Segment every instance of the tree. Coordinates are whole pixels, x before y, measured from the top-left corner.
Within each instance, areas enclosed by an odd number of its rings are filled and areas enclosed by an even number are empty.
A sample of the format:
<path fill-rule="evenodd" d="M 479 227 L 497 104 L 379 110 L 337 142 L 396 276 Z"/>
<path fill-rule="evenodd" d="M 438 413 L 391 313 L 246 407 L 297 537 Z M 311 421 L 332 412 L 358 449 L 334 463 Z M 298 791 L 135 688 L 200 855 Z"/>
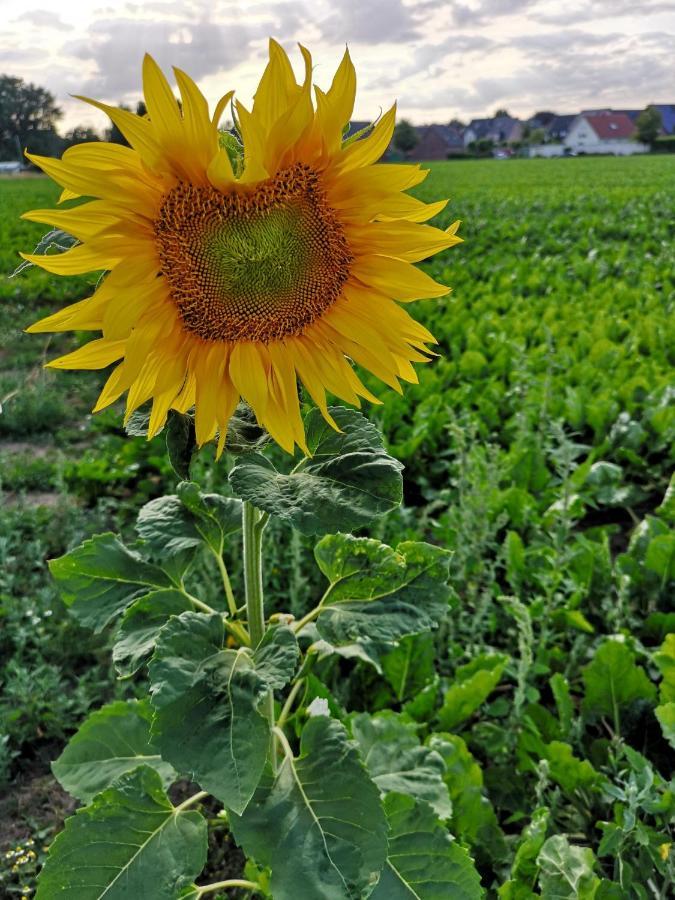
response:
<path fill-rule="evenodd" d="M 503 108 L 499 108 L 494 114 L 494 118 L 506 117 L 510 118 L 510 115 L 507 109 Z"/>
<path fill-rule="evenodd" d="M 0 159 L 15 159 L 27 148 L 30 152 L 49 154 L 60 149 L 61 140 L 56 132 L 56 122 L 63 114 L 56 104 L 54 96 L 43 88 L 8 75 L 0 75 Z"/>
<path fill-rule="evenodd" d="M 661 132 L 663 124 L 661 114 L 655 107 L 649 106 L 639 114 L 636 120 L 637 136 L 640 141 L 647 144 L 652 144 Z"/>
<path fill-rule="evenodd" d="M 396 126 L 394 131 L 393 142 L 396 148 L 403 153 L 407 153 L 413 150 L 419 141 L 419 136 L 414 126 L 407 119 L 402 119 Z"/>
<path fill-rule="evenodd" d="M 71 146 L 82 143 L 96 141 L 100 141 L 100 137 L 96 130 L 88 126 L 79 125 L 67 132 L 64 139 L 68 147 Z"/>

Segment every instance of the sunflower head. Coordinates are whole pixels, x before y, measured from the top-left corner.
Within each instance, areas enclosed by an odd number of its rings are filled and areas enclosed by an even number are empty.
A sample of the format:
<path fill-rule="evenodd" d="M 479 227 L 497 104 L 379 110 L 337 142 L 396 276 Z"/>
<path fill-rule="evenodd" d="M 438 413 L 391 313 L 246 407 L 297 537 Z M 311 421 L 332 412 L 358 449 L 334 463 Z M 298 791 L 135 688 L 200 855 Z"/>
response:
<path fill-rule="evenodd" d="M 181 97 L 180 104 L 156 63 L 147 55 L 143 65 L 143 87 L 148 114 L 144 117 L 82 97 L 105 112 L 127 138 L 129 147 L 101 142 L 70 147 L 60 160 L 28 156 L 64 188 L 60 201 L 88 198 L 74 207 L 26 212 L 24 218 L 62 228 L 81 242 L 60 256 L 23 256 L 53 273 L 72 274 L 103 270 L 107 273 L 92 296 L 36 323 L 28 331 L 99 330 L 102 336 L 48 365 L 58 368 L 113 368 L 94 409 L 101 409 L 127 392 L 127 415 L 151 400 L 150 437 L 163 427 L 169 410 L 193 411 L 200 445 L 219 434 L 218 453 L 223 450 L 228 421 L 241 397 L 250 405 L 260 423 L 284 449 L 306 448 L 298 395 L 298 378 L 332 426 L 326 392 L 358 407 L 362 398 L 377 402 L 354 371 L 357 364 L 400 392 L 399 380 L 417 381 L 412 363 L 428 361 L 433 336 L 399 305 L 419 298 L 443 296 L 448 291 L 412 264 L 458 242 L 456 223 L 445 231 L 422 224 L 444 208 L 445 200 L 427 205 L 405 193 L 426 177 L 419 166 L 379 163 L 394 131 L 394 107 L 358 140 L 342 140 L 355 103 L 356 75 L 347 51 L 327 92 L 312 86 L 312 58 L 303 47 L 304 79 L 298 83 L 283 48 L 271 40 L 269 58 L 250 110 L 233 103 L 244 158 L 233 166 L 229 135 L 223 140 L 217 126 L 233 92 L 224 95 L 211 116 L 204 96 L 185 72 L 174 70 Z"/>

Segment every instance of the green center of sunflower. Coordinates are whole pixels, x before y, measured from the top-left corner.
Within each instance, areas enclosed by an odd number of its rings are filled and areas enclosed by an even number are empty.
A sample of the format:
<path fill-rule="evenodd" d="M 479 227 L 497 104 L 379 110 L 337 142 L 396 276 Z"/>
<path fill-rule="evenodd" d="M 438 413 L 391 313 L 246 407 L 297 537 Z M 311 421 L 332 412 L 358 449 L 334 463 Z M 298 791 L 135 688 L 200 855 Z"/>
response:
<path fill-rule="evenodd" d="M 214 341 L 272 341 L 301 333 L 337 300 L 349 273 L 351 258 L 343 229 L 327 202 L 315 171 L 298 163 L 252 189 L 223 194 L 217 190 L 181 182 L 166 195 L 154 226 L 162 271 L 186 329 L 204 339 Z"/>

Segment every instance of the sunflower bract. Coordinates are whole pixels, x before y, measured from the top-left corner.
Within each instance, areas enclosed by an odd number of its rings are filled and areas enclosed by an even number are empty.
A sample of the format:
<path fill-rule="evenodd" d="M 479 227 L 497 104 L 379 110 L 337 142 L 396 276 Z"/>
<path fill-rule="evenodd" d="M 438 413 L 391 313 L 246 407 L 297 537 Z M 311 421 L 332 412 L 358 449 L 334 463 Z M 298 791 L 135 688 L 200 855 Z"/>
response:
<path fill-rule="evenodd" d="M 395 108 L 385 113 L 366 136 L 345 145 L 341 136 L 353 110 L 357 78 L 347 51 L 327 92 L 312 88 L 310 54 L 301 46 L 306 75 L 299 85 L 283 48 L 271 40 L 269 60 L 250 110 L 234 104 L 245 157 L 238 177 L 219 139 L 218 121 L 233 93 L 225 94 L 211 117 L 204 97 L 187 74 L 174 69 L 181 98 L 180 105 L 155 61 L 147 55 L 142 68 L 146 118 L 91 100 L 86 101 L 104 110 L 127 138 L 130 148 L 101 142 L 71 147 L 60 160 L 30 155 L 30 159 L 64 188 L 61 199 L 94 198 L 70 209 L 29 211 L 23 218 L 60 227 L 82 242 L 59 256 L 23 256 L 50 272 L 67 275 L 103 270 L 108 273 L 92 296 L 36 323 L 28 331 L 92 330 L 103 336 L 48 364 L 62 369 L 99 369 L 115 365 L 95 407 L 98 411 L 127 393 L 127 415 L 151 400 L 150 437 L 163 427 L 170 409 L 194 412 L 199 445 L 219 435 L 218 452 L 222 452 L 229 419 L 241 397 L 251 406 L 260 423 L 287 452 L 306 447 L 298 395 L 298 377 L 329 423 L 326 392 L 358 407 L 361 398 L 378 402 L 355 373 L 354 362 L 399 391 L 399 380 L 416 381 L 412 362 L 427 362 L 434 337 L 398 304 L 449 292 L 412 264 L 457 243 L 456 223 L 445 231 L 422 224 L 441 210 L 445 202 L 425 204 L 404 193 L 426 177 L 419 166 L 378 163 L 393 134 Z"/>

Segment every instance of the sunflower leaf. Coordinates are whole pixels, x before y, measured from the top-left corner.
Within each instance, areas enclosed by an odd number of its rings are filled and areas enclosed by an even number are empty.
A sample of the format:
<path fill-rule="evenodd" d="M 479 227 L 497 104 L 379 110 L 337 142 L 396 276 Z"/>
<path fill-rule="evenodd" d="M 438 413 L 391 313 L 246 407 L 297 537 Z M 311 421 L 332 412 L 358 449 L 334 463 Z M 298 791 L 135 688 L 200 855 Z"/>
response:
<path fill-rule="evenodd" d="M 112 532 L 94 536 L 63 556 L 49 561 L 50 571 L 56 582 L 64 602 L 73 616 L 84 626 L 100 631 L 113 619 L 127 608 L 133 600 L 152 589 L 169 588 L 173 586 L 169 576 L 159 568 L 144 561 L 138 553 L 130 550 Z"/>
<path fill-rule="evenodd" d="M 127 609 L 123 615 L 116 636 L 116 641 L 113 648 L 113 661 L 120 677 L 129 677 L 141 668 L 153 653 L 156 641 L 160 631 L 172 615 L 179 615 L 193 608 L 189 599 L 179 591 L 171 589 L 153 591 L 135 600 Z"/>
<path fill-rule="evenodd" d="M 446 613 L 451 592 L 447 584 L 451 552 L 423 542 L 403 542 L 394 549 L 374 539 L 353 537 L 347 534 L 326 535 L 315 547 L 315 556 L 321 570 L 330 582 L 316 625 L 321 638 L 333 645 L 357 643 L 367 648 L 370 644 L 395 643 L 405 635 L 421 633 L 435 628 Z"/>
<path fill-rule="evenodd" d="M 192 458 L 197 448 L 195 424 L 192 416 L 175 411 L 170 409 L 167 420 L 166 439 L 167 451 L 171 465 L 178 476 L 186 481 L 190 479 L 190 466 Z"/>
<path fill-rule="evenodd" d="M 451 896 L 454 900 L 479 900 L 483 895 L 479 876 L 467 851 L 458 845 L 439 822 L 432 808 L 426 803 L 401 793 L 390 793 L 385 797 L 384 804 L 389 826 L 389 846 L 388 857 L 379 882 L 370 896 L 372 900 L 445 900 Z"/>
<path fill-rule="evenodd" d="M 319 897 L 329 900 L 358 900 L 377 877 L 386 857 L 386 823 L 377 788 L 370 779 L 360 759 L 356 745 L 348 739 L 344 726 L 324 714 L 309 719 L 303 730 L 299 758 L 286 757 L 274 778 L 267 771 L 244 815 L 231 817 L 231 826 L 237 842 L 261 865 L 272 868 L 271 893 L 275 900 L 302 900 Z"/>
<path fill-rule="evenodd" d="M 225 630 L 221 616 L 187 612 L 170 619 L 160 633 L 150 665 L 151 697 L 155 712 L 152 729 L 152 738 L 159 748 L 163 758 L 211 793 L 227 807 L 239 813 L 244 810 L 260 780 L 266 760 L 269 736 L 268 723 L 257 709 L 268 690 L 268 683 L 255 669 L 253 659 L 247 651 L 225 649 Z"/>
<path fill-rule="evenodd" d="M 164 785 L 168 786 L 175 779 L 175 773 L 171 765 L 163 761 L 150 739 L 150 729 L 152 710 L 148 701 L 129 700 L 110 703 L 90 715 L 71 739 L 59 757 L 52 765 L 52 772 L 63 788 L 79 800 L 88 802 L 97 794 L 111 785 L 119 776 L 141 765 L 149 766 L 158 772 Z"/>
<path fill-rule="evenodd" d="M 96 796 L 90 805 L 81 809 L 65 822 L 65 828 L 51 845 L 48 858 L 39 877 L 36 900 L 48 900 L 55 897 L 76 897 L 80 900 L 124 900 L 129 897 L 147 900 L 171 900 L 193 881 L 205 864 L 207 852 L 207 823 L 196 810 L 182 810 L 173 806 L 163 790 L 160 775 L 152 768 L 142 766 L 123 776 L 109 788 Z"/>
<path fill-rule="evenodd" d="M 290 474 L 283 474 L 265 457 L 253 452 L 239 462 L 230 473 L 230 481 L 236 494 L 305 534 L 328 533 L 360 527 L 398 507 L 402 499 L 402 465 L 385 451 L 378 430 L 356 411 L 338 407 L 328 409 L 342 431 L 337 433 L 324 421 L 318 410 L 311 410 L 305 421 L 308 447 L 312 455 Z"/>

